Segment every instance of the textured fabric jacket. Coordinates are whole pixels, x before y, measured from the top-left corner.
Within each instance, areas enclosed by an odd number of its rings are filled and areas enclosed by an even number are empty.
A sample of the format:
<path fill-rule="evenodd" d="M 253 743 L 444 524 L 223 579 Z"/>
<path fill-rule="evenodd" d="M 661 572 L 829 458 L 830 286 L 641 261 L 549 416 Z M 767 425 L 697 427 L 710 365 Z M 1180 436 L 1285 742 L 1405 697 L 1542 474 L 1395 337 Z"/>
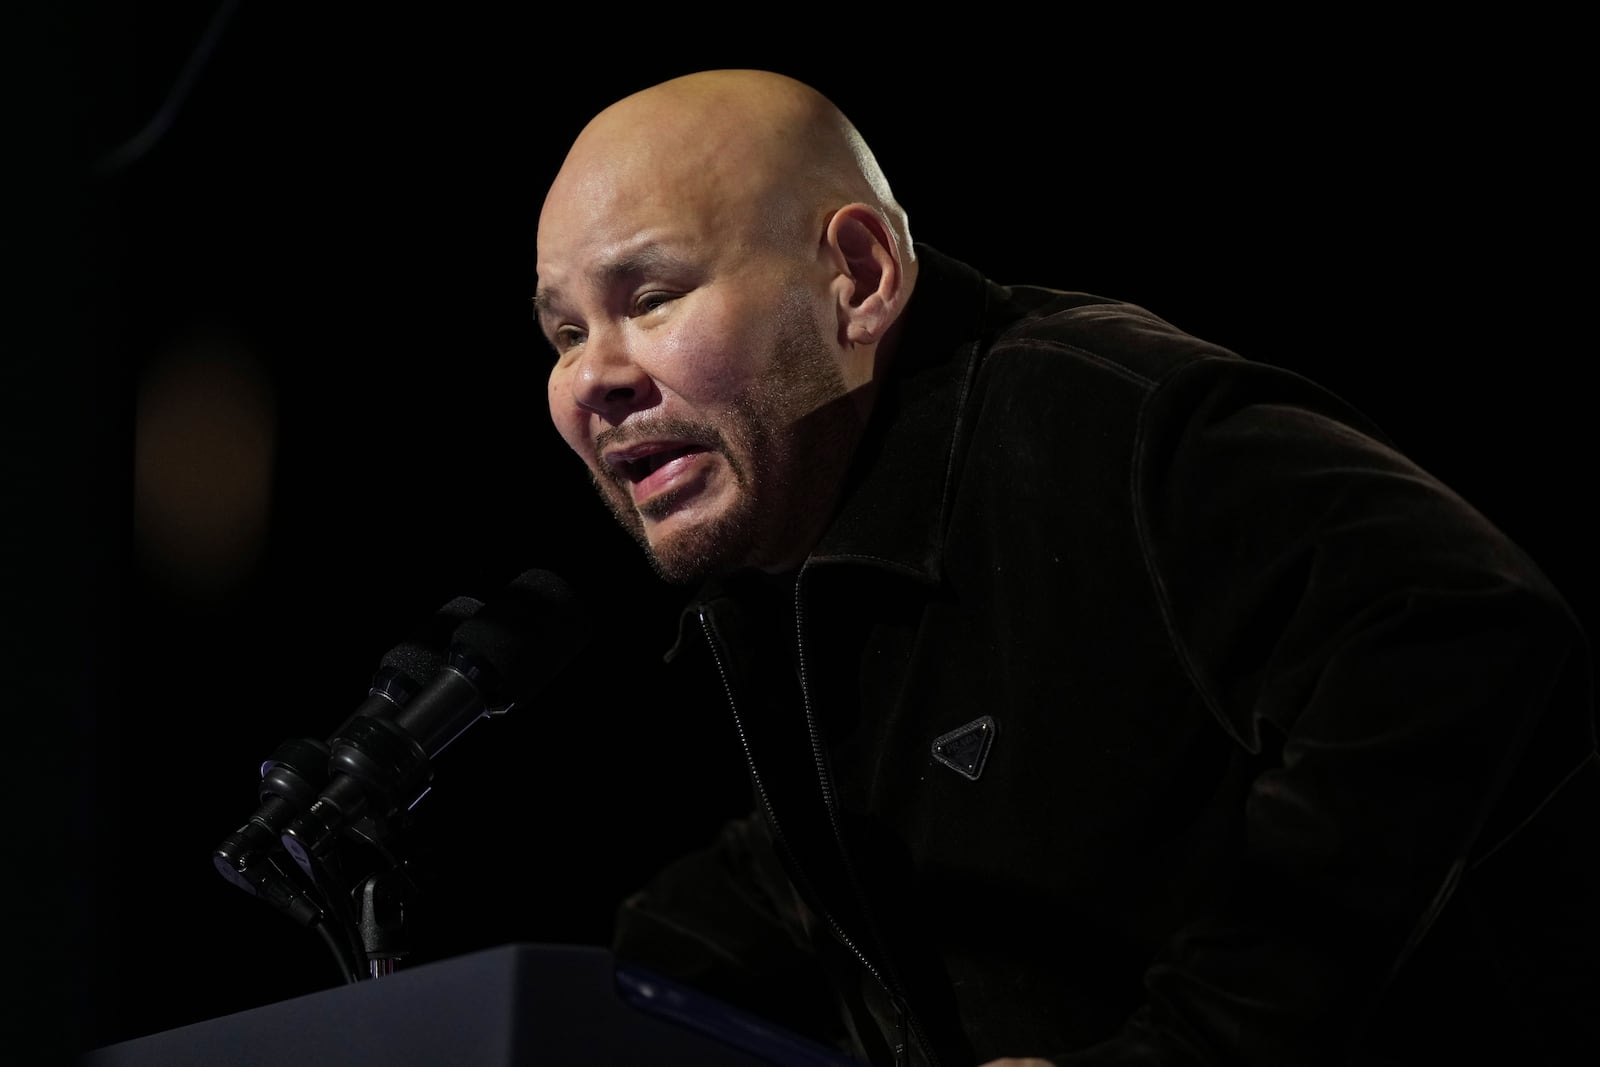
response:
<path fill-rule="evenodd" d="M 1397 452 L 1360 413 L 1309 380 L 1192 338 L 1141 308 L 1088 295 L 1000 285 L 920 244 L 921 275 L 904 336 L 834 523 L 797 575 L 733 577 L 705 588 L 686 613 L 678 652 L 723 690 L 749 761 L 757 811 L 627 902 L 618 916 L 616 952 L 877 1061 L 967 1066 L 1001 1055 L 1052 1057 L 1057 1064 L 1260 1064 L 1557 1062 L 1596 1033 L 1600 801 L 1587 642 L 1565 604 L 1530 560 L 1466 502 Z M 835 1004 L 813 1000 L 813 967 L 832 976 L 846 1028 L 828 1029 Z"/>

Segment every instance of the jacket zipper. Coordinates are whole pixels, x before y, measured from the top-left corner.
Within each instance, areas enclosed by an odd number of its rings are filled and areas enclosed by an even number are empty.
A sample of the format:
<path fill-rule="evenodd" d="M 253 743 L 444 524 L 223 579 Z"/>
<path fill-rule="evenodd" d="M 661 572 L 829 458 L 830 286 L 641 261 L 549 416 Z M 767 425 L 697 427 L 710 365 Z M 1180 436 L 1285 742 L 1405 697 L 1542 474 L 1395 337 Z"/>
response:
<path fill-rule="evenodd" d="M 842 831 L 836 818 L 836 802 L 825 752 L 825 746 L 813 710 L 809 687 L 805 649 L 805 615 L 801 589 L 804 576 L 810 565 L 809 561 L 801 566 L 794 585 L 795 640 L 800 685 L 808 732 L 811 741 L 814 763 L 830 825 L 849 883 L 855 891 L 857 905 L 869 932 L 883 950 L 884 966 L 881 974 L 853 942 L 845 940 L 857 958 L 881 985 L 894 1008 L 896 1032 L 893 1043 L 894 1067 L 908 1067 L 910 1060 L 910 1037 L 914 1026 L 930 1067 L 937 1067 L 937 1060 L 926 1037 L 914 1023 L 903 986 L 893 973 L 891 957 L 878 930 L 855 870 L 849 861 Z M 829 923 L 844 941 L 839 924 L 830 915 Z"/>
<path fill-rule="evenodd" d="M 713 656 L 734 721 L 742 752 L 777 844 L 788 857 L 791 870 L 808 883 L 805 873 L 775 814 L 770 795 L 753 758 L 742 718 L 725 662 L 726 650 L 704 608 L 696 607 L 696 614 Z M 907 1002 L 898 983 L 877 967 L 851 937 L 831 912 L 822 909 L 821 915 L 838 941 L 845 946 L 887 994 L 895 1011 L 897 1032 L 893 1041 L 894 1067 L 909 1067 L 909 1038 L 914 1027 L 927 1053 L 930 1067 L 939 1067 L 928 1043 L 912 1021 Z M 796 580 L 796 637 L 804 711 L 830 823 L 851 884 L 855 887 L 863 915 L 870 921 L 855 873 L 844 858 L 842 839 L 834 814 L 834 806 L 825 764 L 822 760 L 819 735 L 811 709 L 809 690 L 806 686 L 803 649 L 800 645 L 800 619 L 799 584 Z M 823 898 L 808 884 L 809 898 L 820 902 Z"/>

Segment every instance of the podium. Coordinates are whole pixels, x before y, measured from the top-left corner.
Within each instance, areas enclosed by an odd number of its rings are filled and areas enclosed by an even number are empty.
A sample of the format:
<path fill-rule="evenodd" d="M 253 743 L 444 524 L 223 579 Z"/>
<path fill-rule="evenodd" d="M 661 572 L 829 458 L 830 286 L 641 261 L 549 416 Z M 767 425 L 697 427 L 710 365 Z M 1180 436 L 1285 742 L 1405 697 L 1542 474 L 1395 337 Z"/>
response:
<path fill-rule="evenodd" d="M 860 1065 L 838 1052 L 693 990 L 617 963 L 608 949 L 590 946 L 514 944 L 418 965 L 409 969 L 91 1050 L 80 1059 L 81 1067 L 337 1067 L 366 1063 L 389 1067 L 851 1067 Z"/>

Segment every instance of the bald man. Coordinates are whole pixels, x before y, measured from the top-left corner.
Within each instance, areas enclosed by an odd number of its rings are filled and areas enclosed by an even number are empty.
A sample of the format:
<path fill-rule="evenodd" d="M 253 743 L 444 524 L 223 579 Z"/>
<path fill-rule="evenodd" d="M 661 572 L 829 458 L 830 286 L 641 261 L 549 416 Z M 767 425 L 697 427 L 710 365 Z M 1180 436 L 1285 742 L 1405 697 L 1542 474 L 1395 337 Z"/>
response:
<path fill-rule="evenodd" d="M 821 534 L 871 405 L 872 386 L 892 351 L 894 326 L 914 287 L 917 266 L 903 216 L 855 129 L 819 96 L 796 82 L 742 72 L 715 72 L 668 83 L 609 108 L 582 131 L 551 189 L 539 221 L 537 315 L 559 358 L 550 380 L 550 410 L 563 437 L 586 461 L 604 500 L 668 579 L 681 582 L 740 565 L 779 571 L 797 566 Z"/>
<path fill-rule="evenodd" d="M 690 591 L 675 659 L 729 706 L 753 783 L 754 810 L 622 904 L 614 944 L 619 956 L 711 991 L 871 1064 L 1283 1064 L 1537 1062 L 1594 1050 L 1600 793 L 1587 640 L 1563 599 L 1519 548 L 1340 398 L 1300 376 L 1188 335 L 1141 307 L 1084 293 L 999 284 L 911 236 L 907 217 L 855 126 L 811 87 L 769 72 L 719 69 L 674 79 L 617 101 L 581 130 L 550 187 L 538 223 L 536 318 L 556 353 L 548 384 L 551 419 L 662 577 Z M 596 701 L 648 703 L 619 676 L 596 680 Z"/>

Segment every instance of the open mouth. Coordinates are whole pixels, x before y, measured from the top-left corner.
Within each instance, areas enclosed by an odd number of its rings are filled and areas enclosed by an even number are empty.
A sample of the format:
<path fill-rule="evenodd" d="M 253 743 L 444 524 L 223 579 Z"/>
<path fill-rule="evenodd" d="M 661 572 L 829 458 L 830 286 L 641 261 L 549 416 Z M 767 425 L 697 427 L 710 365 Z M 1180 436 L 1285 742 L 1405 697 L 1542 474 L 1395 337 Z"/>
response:
<path fill-rule="evenodd" d="M 635 484 L 641 482 L 655 472 L 674 460 L 690 454 L 705 451 L 702 446 L 690 444 L 673 447 L 664 447 L 657 450 L 627 458 L 619 458 L 609 461 L 614 470 L 627 480 Z"/>

